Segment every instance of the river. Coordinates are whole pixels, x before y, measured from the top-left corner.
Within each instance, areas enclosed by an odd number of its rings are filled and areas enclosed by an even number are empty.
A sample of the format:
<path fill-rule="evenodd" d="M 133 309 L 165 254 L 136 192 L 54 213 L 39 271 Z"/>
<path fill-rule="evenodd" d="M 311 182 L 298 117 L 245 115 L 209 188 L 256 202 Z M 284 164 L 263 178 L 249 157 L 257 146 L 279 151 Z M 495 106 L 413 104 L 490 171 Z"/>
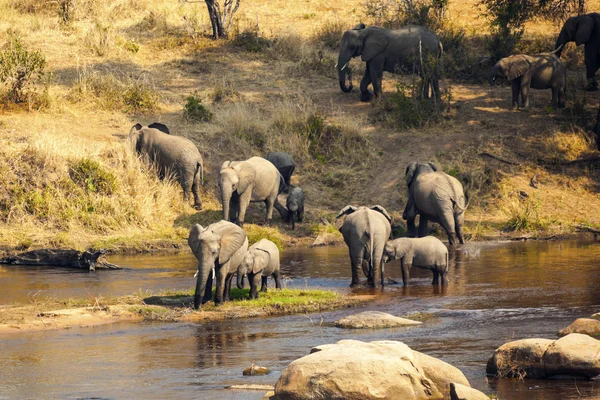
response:
<path fill-rule="evenodd" d="M 134 399 L 260 399 L 265 392 L 224 389 L 231 384 L 274 384 L 281 373 L 290 362 L 309 353 L 310 347 L 349 338 L 366 341 L 399 340 L 416 350 L 441 359 L 461 369 L 473 386 L 487 393 L 497 393 L 501 400 L 600 399 L 600 384 L 582 381 L 486 380 L 485 365 L 495 348 L 510 340 L 533 337 L 556 338 L 556 332 L 576 319 L 600 311 L 600 243 L 576 241 L 551 241 L 547 242 L 496 242 L 468 243 L 451 252 L 450 284 L 447 288 L 431 287 L 431 272 L 413 268 L 410 288 L 397 284 L 376 290 L 378 298 L 362 307 L 317 314 L 245 319 L 199 324 L 173 323 L 124 323 L 72 330 L 23 333 L 0 336 L 0 399 Z M 194 282 L 195 262 L 192 255 L 170 256 L 144 255 L 140 256 L 111 256 L 109 261 L 124 266 L 125 270 L 88 273 L 37 267 L 0 267 L 0 304 L 26 303 L 45 296 L 72 297 L 123 295 L 138 291 L 191 288 Z M 287 287 L 329 288 L 345 293 L 373 293 L 373 289 L 350 289 L 349 259 L 345 247 L 286 249 L 282 255 L 282 269 Z M 379 330 L 343 330 L 332 326 L 335 319 L 364 310 L 378 310 L 401 316 L 417 312 L 430 313 L 433 317 L 420 326 Z M 271 369 L 271 374 L 260 377 L 243 377 L 241 371 L 253 362 Z M 400 281 L 399 265 L 395 262 L 387 265 L 385 274 Z"/>

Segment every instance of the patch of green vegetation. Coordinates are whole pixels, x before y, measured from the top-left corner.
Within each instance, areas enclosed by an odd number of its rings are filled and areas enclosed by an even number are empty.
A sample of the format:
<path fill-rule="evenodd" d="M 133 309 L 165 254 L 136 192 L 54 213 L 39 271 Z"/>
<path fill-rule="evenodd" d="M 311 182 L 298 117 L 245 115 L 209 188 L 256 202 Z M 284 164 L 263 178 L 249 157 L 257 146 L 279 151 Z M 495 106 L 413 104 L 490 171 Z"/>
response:
<path fill-rule="evenodd" d="M 25 102 L 30 94 L 34 92 L 36 83 L 40 82 L 45 73 L 46 60 L 40 51 L 28 51 L 18 36 L 14 36 L 9 39 L 8 45 L 5 50 L 0 52 L 0 82 L 5 85 L 7 91 L 6 96 L 9 101 L 16 103 Z"/>
<path fill-rule="evenodd" d="M 231 45 L 249 52 L 257 52 L 255 53 L 264 52 L 271 45 L 270 41 L 262 36 L 258 24 L 253 24 L 241 31 L 237 28 L 233 33 L 233 38 L 231 41 Z"/>
<path fill-rule="evenodd" d="M 534 199 L 528 198 L 523 200 L 515 199 L 508 208 L 509 218 L 504 227 L 505 230 L 512 231 L 538 231 L 547 229 L 550 224 L 550 222 L 542 218 L 540 215 L 542 205 L 540 199 Z"/>
<path fill-rule="evenodd" d="M 249 246 L 257 242 L 262 239 L 267 239 L 273 242 L 277 246 L 280 251 L 283 251 L 283 241 L 282 234 L 277 227 L 262 226 L 251 224 L 245 224 L 244 226 L 249 242 Z"/>
<path fill-rule="evenodd" d="M 70 176 L 73 181 L 88 192 L 97 193 L 103 195 L 112 195 L 118 188 L 118 181 L 116 175 L 102 167 L 98 161 L 87 158 L 83 158 L 72 163 L 70 167 Z"/>
<path fill-rule="evenodd" d="M 199 93 L 196 91 L 186 98 L 186 103 L 184 106 L 184 118 L 191 121 L 208 122 L 213 118 L 213 114 L 204 106 L 201 103 L 201 99 Z"/>

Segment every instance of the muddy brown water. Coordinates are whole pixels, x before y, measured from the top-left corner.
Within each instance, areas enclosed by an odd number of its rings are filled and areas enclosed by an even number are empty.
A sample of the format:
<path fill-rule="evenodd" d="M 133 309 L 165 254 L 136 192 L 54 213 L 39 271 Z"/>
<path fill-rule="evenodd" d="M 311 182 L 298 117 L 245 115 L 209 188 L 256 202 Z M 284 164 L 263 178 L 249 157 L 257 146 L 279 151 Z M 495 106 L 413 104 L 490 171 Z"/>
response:
<path fill-rule="evenodd" d="M 473 386 L 488 393 L 497 393 L 500 399 L 547 400 L 570 399 L 600 399 L 600 383 L 579 381 L 503 380 L 485 380 L 485 365 L 493 350 L 507 341 L 532 337 L 556 338 L 556 332 L 578 318 L 600 311 L 600 244 L 576 241 L 505 243 L 468 243 L 452 253 L 450 285 L 445 289 L 431 287 L 431 272 L 413 269 L 411 287 L 392 285 L 377 291 L 378 299 L 359 309 L 345 309 L 319 314 L 247 319 L 200 324 L 123 323 L 90 328 L 0 336 L 0 399 L 73 398 L 129 399 L 138 398 L 165 399 L 260 399 L 264 392 L 224 389 L 231 384 L 274 384 L 289 362 L 307 354 L 312 346 L 350 338 L 366 341 L 399 339 L 413 348 L 453 364 L 464 372 Z M 0 304 L 26 303 L 36 296 L 90 296 L 126 294 L 140 290 L 179 289 L 192 287 L 195 264 L 193 256 L 112 256 L 109 260 L 127 268 L 121 271 L 76 272 L 49 268 L 0 267 Z M 371 289 L 349 289 L 350 271 L 346 247 L 309 249 L 288 249 L 283 253 L 282 266 L 288 287 L 312 287 L 331 288 L 346 293 L 372 293 Z M 378 310 L 401 316 L 417 312 L 430 313 L 432 317 L 419 327 L 352 331 L 335 328 L 331 322 L 361 310 Z M 271 369 L 271 374 L 260 377 L 243 377 L 242 370 L 253 362 Z M 387 266 L 386 275 L 400 279 L 399 265 L 392 263 Z"/>

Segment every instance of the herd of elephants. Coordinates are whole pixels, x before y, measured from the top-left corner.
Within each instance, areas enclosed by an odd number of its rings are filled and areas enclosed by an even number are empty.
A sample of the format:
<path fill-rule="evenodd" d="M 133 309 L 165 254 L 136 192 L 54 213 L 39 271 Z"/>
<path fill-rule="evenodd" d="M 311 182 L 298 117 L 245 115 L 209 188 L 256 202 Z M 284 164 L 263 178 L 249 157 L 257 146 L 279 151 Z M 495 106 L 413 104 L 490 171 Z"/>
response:
<path fill-rule="evenodd" d="M 187 242 L 198 260 L 198 266 L 194 304 L 195 309 L 212 299 L 212 284 L 216 277 L 215 304 L 229 300 L 233 276 L 237 271 L 237 286 L 243 288 L 246 274 L 250 283 L 250 298 L 258 297 L 258 283 L 266 292 L 268 276 L 272 276 L 280 289 L 279 248 L 272 242 L 264 238 L 249 247 L 243 226 L 247 208 L 251 202 L 264 202 L 266 206 L 266 223 L 271 221 L 274 208 L 294 227 L 296 221 L 302 221 L 304 210 L 304 192 L 300 187 L 290 185 L 295 166 L 292 155 L 282 152 L 273 152 L 264 157 L 252 157 L 243 161 L 225 161 L 221 166 L 218 181 L 222 207 L 222 220 L 206 227 L 196 224 L 191 228 Z M 359 273 L 361 268 L 371 286 L 384 285 L 384 263 L 400 259 L 403 283 L 408 285 L 410 266 L 430 269 L 433 273 L 433 284 L 448 284 L 448 249 L 440 240 L 428 234 L 428 221 L 438 222 L 446 232 L 450 246 L 464 242 L 463 232 L 464 216 L 468 203 L 462 184 L 455 178 L 441 171 L 432 162 L 411 162 L 406 168 L 405 175 L 409 196 L 402 218 L 407 221 L 408 238 L 391 239 L 391 217 L 382 206 L 365 207 L 345 206 L 336 217 L 346 217 L 339 229 L 349 250 L 353 286 L 359 284 Z M 411 71 L 424 79 L 424 96 L 439 96 L 439 67 L 428 75 L 421 67 L 424 57 L 433 55 L 438 61 L 444 50 L 438 37 L 424 27 L 413 25 L 394 30 L 361 24 L 343 33 L 337 67 L 341 89 L 347 93 L 353 89 L 347 75 L 349 60 L 359 56 L 367 65 L 360 85 L 361 101 L 368 101 L 373 97 L 367 86 L 372 85 L 375 96 L 381 96 L 383 72 Z M 503 76 L 512 82 L 512 106 L 528 108 L 528 89 L 552 89 L 552 106 L 564 107 L 567 89 L 566 68 L 559 58 L 565 44 L 572 41 L 585 45 L 585 61 L 589 90 L 598 90 L 595 73 L 600 66 L 600 14 L 593 13 L 569 18 L 565 23 L 552 52 L 534 55 L 515 55 L 501 59 L 490 71 L 489 83 L 493 85 L 497 76 Z M 199 192 L 205 177 L 202 156 L 193 142 L 181 136 L 172 135 L 166 125 L 154 123 L 146 127 L 137 124 L 130 129 L 130 139 L 137 152 L 155 165 L 161 178 L 170 173 L 181 184 L 186 202 L 192 192 L 195 209 L 203 208 Z M 279 194 L 287 194 L 285 208 L 278 200 Z M 414 223 L 418 215 L 419 229 Z"/>

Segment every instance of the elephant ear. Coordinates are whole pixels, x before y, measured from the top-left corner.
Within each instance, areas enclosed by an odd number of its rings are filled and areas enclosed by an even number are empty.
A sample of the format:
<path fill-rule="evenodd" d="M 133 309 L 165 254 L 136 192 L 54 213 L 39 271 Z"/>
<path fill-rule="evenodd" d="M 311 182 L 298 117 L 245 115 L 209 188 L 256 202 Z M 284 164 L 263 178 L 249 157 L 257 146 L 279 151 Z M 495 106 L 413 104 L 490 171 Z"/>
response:
<path fill-rule="evenodd" d="M 223 163 L 221 167 L 221 170 L 226 168 L 230 166 L 231 162 L 232 161 L 227 161 L 223 162 Z"/>
<path fill-rule="evenodd" d="M 590 39 L 592 31 L 594 26 L 594 22 L 592 17 L 588 15 L 580 16 L 580 20 L 578 24 L 577 29 L 575 36 L 575 41 L 577 46 L 586 43 Z"/>
<path fill-rule="evenodd" d="M 506 75 L 506 79 L 511 80 L 518 78 L 522 76 L 529 70 L 530 66 L 529 62 L 525 58 L 521 57 L 514 57 L 508 64 Z"/>
<path fill-rule="evenodd" d="M 205 228 L 198 224 L 194 224 L 191 229 L 189 235 L 188 240 L 188 244 L 195 256 L 199 259 L 200 247 L 200 240 L 199 238 L 200 234 L 206 230 Z"/>
<path fill-rule="evenodd" d="M 392 219 L 385 209 L 385 208 L 380 205 L 374 205 L 376 206 L 372 206 L 371 209 L 380 213 L 383 214 L 390 223 L 392 222 Z"/>
<path fill-rule="evenodd" d="M 407 187 L 408 185 L 409 187 L 413 180 L 415 172 L 416 172 L 417 162 L 411 162 L 407 167 L 405 172 Z"/>
<path fill-rule="evenodd" d="M 255 181 L 256 175 L 256 171 L 254 167 L 249 163 L 245 162 L 240 165 L 238 170 L 238 174 L 239 180 L 237 190 L 238 194 L 241 194 L 245 192 L 250 184 Z"/>
<path fill-rule="evenodd" d="M 362 23 L 357 24 L 353 29 L 354 30 L 361 30 L 366 28 L 366 25 L 365 24 L 361 22 Z"/>
<path fill-rule="evenodd" d="M 170 134 L 170 132 L 169 128 L 165 125 L 160 123 L 155 122 L 147 126 L 150 128 L 156 129 L 164 133 L 169 134 Z"/>
<path fill-rule="evenodd" d="M 436 163 L 430 162 L 428 162 L 428 164 L 432 169 L 435 173 L 436 172 L 438 171 L 438 167 L 434 164 Z"/>
<path fill-rule="evenodd" d="M 219 262 L 222 265 L 228 262 L 236 251 L 240 249 L 244 243 L 246 239 L 246 234 L 244 230 L 238 226 L 234 224 L 230 223 L 226 228 L 221 231 L 220 243 Z"/>
<path fill-rule="evenodd" d="M 253 252 L 255 257 L 253 266 L 252 271 L 255 275 L 259 273 L 269 264 L 271 255 L 265 250 L 261 249 L 257 249 Z"/>
<path fill-rule="evenodd" d="M 351 214 L 357 210 L 358 208 L 354 206 L 350 205 L 348 205 L 342 209 L 338 214 L 336 217 L 336 220 L 344 215 L 348 215 Z"/>
<path fill-rule="evenodd" d="M 384 31 L 377 29 L 373 29 L 367 35 L 363 45 L 361 59 L 365 62 L 369 61 L 381 53 L 387 48 L 389 41 L 388 35 Z"/>

